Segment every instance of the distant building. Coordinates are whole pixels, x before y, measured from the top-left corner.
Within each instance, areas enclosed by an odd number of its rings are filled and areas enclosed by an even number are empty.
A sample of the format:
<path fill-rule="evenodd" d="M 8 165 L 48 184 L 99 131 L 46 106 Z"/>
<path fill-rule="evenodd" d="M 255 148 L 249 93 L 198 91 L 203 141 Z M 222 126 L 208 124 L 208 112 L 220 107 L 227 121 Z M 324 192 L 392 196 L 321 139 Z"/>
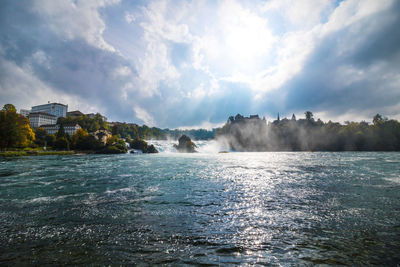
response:
<path fill-rule="evenodd" d="M 65 133 L 69 134 L 71 136 L 79 129 L 81 129 L 80 125 L 75 123 L 67 123 L 63 125 Z M 45 129 L 48 134 L 56 134 L 58 131 L 60 127 L 60 125 L 58 124 L 49 124 L 45 125 L 40 126 Z"/>
<path fill-rule="evenodd" d="M 83 113 L 78 110 L 74 111 L 68 112 L 65 114 L 69 117 L 79 117 L 84 115 Z"/>
<path fill-rule="evenodd" d="M 30 112 L 29 116 L 28 117 L 30 122 L 30 126 L 33 128 L 37 128 L 42 126 L 43 125 L 51 124 L 55 124 L 57 119 L 56 116 L 47 113 L 41 112 Z"/>
<path fill-rule="evenodd" d="M 57 119 L 60 117 L 66 117 L 68 108 L 68 105 L 66 105 L 58 103 L 50 103 L 41 105 L 35 106 L 33 106 L 31 112 L 41 112 L 50 114 L 56 116 L 56 120 Z"/>
<path fill-rule="evenodd" d="M 259 116 L 257 115 L 250 115 L 250 117 L 248 118 L 253 119 L 259 119 Z"/>
<path fill-rule="evenodd" d="M 69 135 L 73 135 L 78 129 L 81 129 L 81 126 L 79 124 L 75 123 L 66 123 L 68 124 L 64 124 L 64 128 L 65 132 L 69 134 Z"/>
<path fill-rule="evenodd" d="M 31 111 L 31 110 L 24 109 L 20 109 L 20 114 L 24 116 L 24 117 L 28 117 Z"/>
<path fill-rule="evenodd" d="M 296 121 L 296 117 L 294 113 L 293 112 L 292 119 L 294 121 Z"/>
<path fill-rule="evenodd" d="M 41 128 L 45 129 L 48 135 L 49 134 L 56 134 L 59 129 L 59 125 L 55 124 L 49 124 L 45 125 L 42 125 Z"/>
<path fill-rule="evenodd" d="M 94 113 L 88 113 L 90 114 L 85 114 L 88 118 L 93 119 L 95 119 L 93 118 L 97 115 Z M 101 116 L 103 120 L 103 121 L 107 121 L 107 118 L 105 116 Z"/>

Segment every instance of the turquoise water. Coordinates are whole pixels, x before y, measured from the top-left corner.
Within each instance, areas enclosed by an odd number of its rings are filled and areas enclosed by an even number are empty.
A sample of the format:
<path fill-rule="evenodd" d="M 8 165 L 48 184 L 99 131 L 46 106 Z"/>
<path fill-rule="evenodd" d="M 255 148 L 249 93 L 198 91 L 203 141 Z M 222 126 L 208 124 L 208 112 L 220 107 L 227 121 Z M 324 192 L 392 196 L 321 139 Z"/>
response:
<path fill-rule="evenodd" d="M 154 155 L 86 155 L 27 157 L 0 160 L 0 265 L 131 265 L 214 265 L 228 266 L 261 264 L 304 265 L 310 264 L 377 265 L 395 266 L 400 263 L 400 153 L 267 153 L 187 154 L 165 153 Z"/>

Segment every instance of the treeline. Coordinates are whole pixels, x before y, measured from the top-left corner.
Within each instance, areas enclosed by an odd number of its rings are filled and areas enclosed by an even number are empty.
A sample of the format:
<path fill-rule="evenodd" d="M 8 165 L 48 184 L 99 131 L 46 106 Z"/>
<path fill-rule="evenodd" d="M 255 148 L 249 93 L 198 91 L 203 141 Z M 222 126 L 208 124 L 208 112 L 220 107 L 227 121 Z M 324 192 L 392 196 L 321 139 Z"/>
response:
<path fill-rule="evenodd" d="M 0 148 L 3 150 L 10 147 L 23 148 L 31 145 L 35 140 L 35 135 L 29 124 L 29 120 L 16 112 L 16 108 L 11 104 L 6 104 L 0 112 Z"/>
<path fill-rule="evenodd" d="M 76 150 L 89 151 L 95 153 L 127 153 L 126 142 L 116 135 L 112 136 L 107 134 L 106 124 L 103 120 L 103 117 L 99 114 L 91 118 L 84 116 L 77 118 L 60 118 L 58 121 L 60 127 L 56 134 L 48 134 L 44 128 L 37 128 L 33 130 L 30 126 L 29 120 L 16 112 L 16 108 L 11 104 L 6 104 L 0 112 L 0 150 L 43 150 L 45 146 L 47 150 Z M 77 130 L 71 137 L 64 129 L 64 124 L 74 122 L 81 124 L 82 129 Z"/>
<path fill-rule="evenodd" d="M 312 113 L 307 110 L 305 119 L 296 120 L 294 116 L 291 120 L 286 119 L 278 120 L 268 124 L 264 120 L 258 119 L 251 119 L 245 118 L 239 114 L 235 118 L 231 117 L 223 127 L 217 134 L 217 139 L 226 142 L 230 149 L 241 151 L 400 151 L 400 123 L 396 120 L 385 118 L 378 114 L 374 116 L 372 125 L 365 122 L 346 122 L 344 125 L 330 121 L 325 123 L 319 119 L 315 120 Z"/>
<path fill-rule="evenodd" d="M 111 131 L 113 135 L 118 135 L 122 138 L 129 139 L 144 139 L 142 140 L 149 139 L 166 139 L 167 137 L 166 133 L 162 130 L 158 128 L 154 127 L 149 127 L 146 125 L 140 126 L 136 124 L 132 123 L 126 123 L 114 122 L 112 128 L 111 126 Z"/>
<path fill-rule="evenodd" d="M 136 124 L 132 123 L 112 123 L 114 124 L 111 129 L 113 135 L 118 135 L 126 139 L 138 139 L 149 140 L 153 139 L 162 140 L 172 139 L 176 140 L 183 135 L 186 135 L 195 140 L 204 140 L 213 139 L 219 129 L 214 129 L 210 130 L 200 129 L 184 130 L 176 129 L 172 130 L 168 129 L 162 129 L 155 127 L 149 127 L 146 125 L 140 126 Z"/>
<path fill-rule="evenodd" d="M 211 130 L 201 129 L 196 129 L 186 130 L 176 129 L 172 130 L 168 129 L 164 129 L 164 132 L 171 138 L 175 140 L 178 140 L 181 136 L 185 135 L 195 140 L 209 140 L 214 138 L 219 129 L 220 128 L 215 128 Z"/>
<path fill-rule="evenodd" d="M 63 124 L 61 124 L 59 130 L 55 135 L 47 134 L 43 128 L 39 128 L 35 129 L 36 138 L 35 140 L 35 144 L 40 147 L 45 146 L 50 149 L 59 150 L 73 150 L 104 154 L 111 154 L 126 153 L 128 149 L 126 145 L 124 140 L 123 140 L 117 136 L 110 136 L 107 138 L 103 138 L 106 136 L 106 132 L 89 133 L 83 129 L 79 129 L 71 136 L 64 131 Z"/>
<path fill-rule="evenodd" d="M 107 125 L 106 121 L 104 121 L 103 117 L 100 113 L 96 113 L 93 118 L 90 117 L 86 115 L 83 115 L 78 117 L 74 116 L 62 117 L 58 118 L 57 123 L 61 125 L 69 123 L 75 123 L 79 124 L 81 128 L 90 133 L 95 132 L 101 129 L 108 129 L 108 125 Z"/>

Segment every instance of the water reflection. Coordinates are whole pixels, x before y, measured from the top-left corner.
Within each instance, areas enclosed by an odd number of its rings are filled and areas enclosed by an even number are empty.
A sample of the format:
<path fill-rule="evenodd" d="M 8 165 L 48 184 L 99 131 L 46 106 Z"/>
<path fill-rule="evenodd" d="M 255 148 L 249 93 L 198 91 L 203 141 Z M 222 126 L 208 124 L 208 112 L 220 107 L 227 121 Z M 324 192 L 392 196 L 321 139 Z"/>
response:
<path fill-rule="evenodd" d="M 0 218 L 2 222 L 0 234 L 3 246 L 0 262 L 4 264 L 69 264 L 124 265 L 133 263 L 177 265 L 188 264 L 232 265 L 277 264 L 289 265 L 296 264 L 374 264 L 393 265 L 400 260 L 396 252 L 400 251 L 400 213 L 399 183 L 386 178 L 400 174 L 400 166 L 387 161 L 400 161 L 400 155 L 396 153 L 250 153 L 201 154 L 171 154 L 147 155 L 42 157 L 1 162 Z"/>

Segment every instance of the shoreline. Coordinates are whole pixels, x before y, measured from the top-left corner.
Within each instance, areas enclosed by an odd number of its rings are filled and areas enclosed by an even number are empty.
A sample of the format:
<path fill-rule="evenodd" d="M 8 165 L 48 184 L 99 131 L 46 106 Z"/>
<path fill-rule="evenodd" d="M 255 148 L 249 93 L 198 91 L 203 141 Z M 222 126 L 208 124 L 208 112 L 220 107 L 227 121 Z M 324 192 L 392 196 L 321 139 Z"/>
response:
<path fill-rule="evenodd" d="M 30 156 L 37 156 L 56 155 L 72 155 L 80 153 L 82 153 L 83 152 L 71 151 L 1 151 L 0 153 L 0 157 L 11 157 Z"/>

